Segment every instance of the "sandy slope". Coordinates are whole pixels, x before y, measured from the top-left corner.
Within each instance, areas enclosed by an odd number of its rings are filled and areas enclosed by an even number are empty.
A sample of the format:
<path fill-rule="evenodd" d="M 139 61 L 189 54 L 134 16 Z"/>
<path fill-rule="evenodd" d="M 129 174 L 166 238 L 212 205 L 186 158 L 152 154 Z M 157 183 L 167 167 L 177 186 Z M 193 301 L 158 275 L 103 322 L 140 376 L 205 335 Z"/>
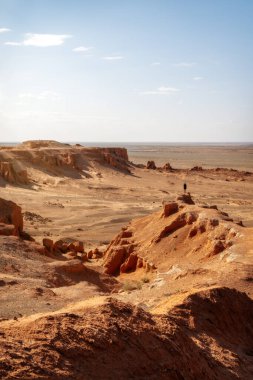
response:
<path fill-rule="evenodd" d="M 184 379 L 188 380 L 199 379 L 251 379 L 253 371 L 252 348 L 253 331 L 251 321 L 253 317 L 253 301 L 243 294 L 227 288 L 220 288 L 198 293 L 188 297 L 166 315 L 152 315 L 139 308 L 111 299 L 101 304 L 84 305 L 77 310 L 65 308 L 65 312 L 28 318 L 18 321 L 0 323 L 1 338 L 5 338 L 0 347 L 0 375 L 5 379 L 106 379 L 164 379 L 175 380 Z"/>

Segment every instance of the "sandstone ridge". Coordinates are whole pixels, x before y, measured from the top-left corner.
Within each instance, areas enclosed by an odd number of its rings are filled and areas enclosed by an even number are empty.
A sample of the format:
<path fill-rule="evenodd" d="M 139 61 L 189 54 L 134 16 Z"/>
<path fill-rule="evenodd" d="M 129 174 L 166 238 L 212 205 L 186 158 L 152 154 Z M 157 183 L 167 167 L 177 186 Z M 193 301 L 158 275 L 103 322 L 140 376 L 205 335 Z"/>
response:
<path fill-rule="evenodd" d="M 115 378 L 126 379 L 163 379 L 172 380 L 183 379 L 187 380 L 202 379 L 212 380 L 217 379 L 231 380 L 239 378 L 244 379 L 252 379 L 253 371 L 252 346 L 253 334 L 252 324 L 253 312 L 253 301 L 243 293 L 227 288 L 217 288 L 207 291 L 203 291 L 187 298 L 166 315 L 152 315 L 137 307 L 109 298 L 104 302 L 96 302 L 49 315 L 32 318 L 25 318 L 11 322 L 0 322 L 1 334 L 5 339 L 0 342 L 1 355 L 0 376 L 6 380 L 15 378 L 58 379 L 112 379 L 112 373 Z"/>
<path fill-rule="evenodd" d="M 40 182 L 40 178 L 42 173 L 45 183 L 45 176 L 54 176 L 76 178 L 88 178 L 101 171 L 101 169 L 106 170 L 106 168 L 121 171 L 129 174 L 131 171 L 131 165 L 128 159 L 127 149 L 123 148 L 87 148 L 78 144 L 74 145 L 59 143 L 55 141 L 45 140 L 29 141 L 12 148 L 8 147 L 0 147 L 0 175 L 3 180 L 12 184 L 26 184 L 33 182 Z"/>
<path fill-rule="evenodd" d="M 164 202 L 162 210 L 141 218 L 133 220 L 114 238 L 105 251 L 103 260 L 105 274 L 118 275 L 124 273 L 140 272 L 140 277 L 143 272 L 153 272 L 159 277 L 160 272 L 171 276 L 178 281 L 178 286 L 185 286 L 182 282 L 189 278 L 191 286 L 199 281 L 199 277 L 192 274 L 212 273 L 214 284 L 217 277 L 222 282 L 221 273 L 227 273 L 227 278 L 232 280 L 234 268 L 233 262 L 241 251 L 243 254 L 243 235 L 248 234 L 248 230 L 234 222 L 227 213 L 220 211 L 216 206 L 200 205 L 195 204 L 190 194 L 182 194 L 173 202 Z M 241 271 L 246 270 L 246 264 Z M 174 281 L 171 286 L 176 287 Z"/>

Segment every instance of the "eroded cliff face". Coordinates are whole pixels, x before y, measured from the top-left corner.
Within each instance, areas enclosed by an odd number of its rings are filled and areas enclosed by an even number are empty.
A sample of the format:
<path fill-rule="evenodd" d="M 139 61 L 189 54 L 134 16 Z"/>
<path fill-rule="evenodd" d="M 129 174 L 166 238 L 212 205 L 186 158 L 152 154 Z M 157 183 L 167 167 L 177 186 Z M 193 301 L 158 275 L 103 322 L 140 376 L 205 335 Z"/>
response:
<path fill-rule="evenodd" d="M 109 166 L 111 166 L 116 169 L 128 172 L 130 172 L 130 167 L 128 157 L 127 149 L 123 148 L 106 148 L 101 150 L 101 152 L 105 160 Z"/>
<path fill-rule="evenodd" d="M 16 163 L 5 161 L 0 161 L 0 176 L 6 181 L 12 184 L 26 184 L 29 182 L 27 172 L 27 170 L 18 168 L 18 166 L 14 164 Z"/>
<path fill-rule="evenodd" d="M 0 150 L 0 176 L 7 182 L 13 184 L 27 184 L 33 179 L 31 173 L 33 169 L 44 173 L 45 174 L 80 178 L 89 175 L 89 171 L 95 167 L 107 167 L 130 174 L 131 166 L 128 160 L 127 150 L 124 148 L 88 148 L 78 145 L 70 146 L 72 145 L 48 141 L 29 141 L 14 148 L 6 148 L 2 147 Z"/>
<path fill-rule="evenodd" d="M 13 236 L 20 236 L 21 233 L 22 235 L 23 229 L 23 219 L 21 211 L 21 207 L 19 206 L 15 203 L 11 201 L 0 198 L 0 235 Z"/>
<path fill-rule="evenodd" d="M 129 160 L 127 150 L 126 148 L 101 148 L 101 150 L 106 156 L 106 154 L 116 156 L 114 157 L 120 158 L 126 161 L 128 161 Z"/>

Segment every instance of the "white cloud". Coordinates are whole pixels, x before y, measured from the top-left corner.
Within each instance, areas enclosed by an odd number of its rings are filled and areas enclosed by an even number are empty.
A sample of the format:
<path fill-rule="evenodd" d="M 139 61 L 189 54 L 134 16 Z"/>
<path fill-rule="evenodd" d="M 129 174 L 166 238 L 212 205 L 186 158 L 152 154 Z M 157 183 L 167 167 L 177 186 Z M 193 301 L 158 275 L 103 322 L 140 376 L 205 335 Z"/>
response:
<path fill-rule="evenodd" d="M 150 64 L 152 65 L 150 66 L 158 66 L 162 64 L 159 62 L 154 62 Z"/>
<path fill-rule="evenodd" d="M 181 62 L 174 64 L 174 66 L 179 67 L 183 67 L 187 68 L 188 67 L 192 67 L 196 65 L 196 62 Z"/>
<path fill-rule="evenodd" d="M 4 33 L 9 32 L 12 30 L 8 28 L 0 28 L 0 33 Z"/>
<path fill-rule="evenodd" d="M 90 47 L 81 46 L 77 47 L 71 50 L 74 52 L 86 52 L 91 50 L 95 48 L 94 47 Z"/>
<path fill-rule="evenodd" d="M 177 92 L 180 90 L 178 89 L 173 87 L 169 87 L 161 86 L 163 87 L 159 87 L 158 90 L 158 91 L 165 92 Z"/>
<path fill-rule="evenodd" d="M 121 56 L 106 56 L 101 58 L 104 60 L 108 60 L 110 61 L 117 60 L 121 60 L 125 57 Z"/>
<path fill-rule="evenodd" d="M 38 34 L 29 33 L 25 34 L 25 39 L 21 42 L 5 42 L 5 45 L 14 46 L 27 46 L 42 47 L 46 47 L 57 46 L 62 45 L 65 41 L 66 39 L 71 38 L 71 35 L 46 34 Z"/>
<path fill-rule="evenodd" d="M 71 37 L 70 35 L 66 35 L 48 34 L 35 34 L 29 33 L 25 35 L 27 36 L 23 42 L 24 46 L 28 46 L 45 47 L 62 45 L 65 41 L 65 39 L 67 39 Z"/>
<path fill-rule="evenodd" d="M 156 89 L 157 90 L 146 91 L 139 93 L 142 95 L 167 95 L 181 91 L 180 90 L 180 89 L 173 87 L 168 87 L 162 86 Z"/>
<path fill-rule="evenodd" d="M 197 77 L 193 77 L 193 80 L 198 81 L 205 79 L 204 78 L 200 76 L 195 76 Z"/>
<path fill-rule="evenodd" d="M 3 44 L 10 46 L 20 46 L 23 44 L 20 42 L 6 42 Z"/>
<path fill-rule="evenodd" d="M 61 99 L 61 97 L 59 93 L 52 91 L 46 90 L 37 94 L 28 92 L 22 93 L 21 92 L 18 96 L 19 99 L 24 100 L 45 100 L 56 101 Z"/>
<path fill-rule="evenodd" d="M 35 96 L 31 93 L 21 93 L 17 96 L 22 99 L 28 98 L 32 98 Z"/>
<path fill-rule="evenodd" d="M 41 91 L 43 92 L 39 93 L 38 98 L 40 100 L 47 100 L 45 99 L 54 100 L 59 100 L 61 99 L 61 95 L 58 93 L 54 91 L 51 91 L 47 90 L 45 91 Z"/>

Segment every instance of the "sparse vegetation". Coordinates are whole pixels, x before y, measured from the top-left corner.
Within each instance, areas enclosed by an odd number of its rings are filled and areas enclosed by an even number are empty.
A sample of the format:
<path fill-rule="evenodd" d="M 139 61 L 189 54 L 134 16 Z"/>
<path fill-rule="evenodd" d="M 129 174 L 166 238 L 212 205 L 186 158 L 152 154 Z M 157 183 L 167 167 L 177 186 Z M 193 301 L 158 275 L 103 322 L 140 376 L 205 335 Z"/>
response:
<path fill-rule="evenodd" d="M 139 289 L 138 290 L 142 288 L 142 285 L 140 281 L 126 281 L 123 286 L 123 290 L 126 291 L 131 291 L 135 290 Z"/>
<path fill-rule="evenodd" d="M 149 283 L 150 282 L 150 278 L 146 276 L 145 276 L 140 280 L 144 283 Z"/>

